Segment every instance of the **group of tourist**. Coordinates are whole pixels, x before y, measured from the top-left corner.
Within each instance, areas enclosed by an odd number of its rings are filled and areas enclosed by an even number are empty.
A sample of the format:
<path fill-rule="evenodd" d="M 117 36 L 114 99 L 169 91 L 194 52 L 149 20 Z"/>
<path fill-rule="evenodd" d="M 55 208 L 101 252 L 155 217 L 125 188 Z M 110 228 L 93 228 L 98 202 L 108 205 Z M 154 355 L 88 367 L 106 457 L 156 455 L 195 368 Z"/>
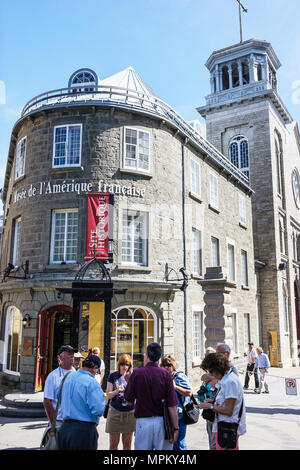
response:
<path fill-rule="evenodd" d="M 58 441 L 60 450 L 96 450 L 98 446 L 98 434 L 97 427 L 100 417 L 104 415 L 106 419 L 105 431 L 109 434 L 109 450 L 117 450 L 121 439 L 123 450 L 131 450 L 134 435 L 134 450 L 187 450 L 186 437 L 185 407 L 194 399 L 191 385 L 186 374 L 178 369 L 175 358 L 171 355 L 163 355 L 161 346 L 157 343 L 150 343 L 146 349 L 144 366 L 133 370 L 133 362 L 130 354 L 120 354 L 117 365 L 117 370 L 109 374 L 107 381 L 106 400 L 101 385 L 104 373 L 104 362 L 100 357 L 100 348 L 90 349 L 86 358 L 69 345 L 61 347 L 58 352 L 59 367 L 50 373 L 46 380 L 44 392 L 44 406 L 50 425 L 54 422 L 58 396 L 61 387 L 61 400 L 56 417 L 55 425 L 58 432 Z M 200 367 L 206 373 L 201 376 L 202 384 L 198 392 L 198 407 L 206 421 L 206 426 L 210 450 L 225 450 L 229 446 L 224 437 L 230 431 L 233 441 L 229 448 L 236 451 L 239 447 L 238 438 L 246 432 L 246 412 L 242 387 L 237 370 L 230 361 L 230 347 L 224 343 L 219 343 L 215 349 L 208 348 Z M 244 389 L 248 389 L 250 376 L 254 373 L 255 381 L 255 391 L 260 394 L 263 385 L 268 393 L 265 375 L 270 365 L 267 357 L 259 347 L 254 354 L 254 344 L 249 342 L 248 361 Z M 257 368 L 259 368 L 261 380 L 258 384 Z M 171 433 L 167 435 L 167 426 Z M 225 434 L 223 427 L 227 426 Z"/>

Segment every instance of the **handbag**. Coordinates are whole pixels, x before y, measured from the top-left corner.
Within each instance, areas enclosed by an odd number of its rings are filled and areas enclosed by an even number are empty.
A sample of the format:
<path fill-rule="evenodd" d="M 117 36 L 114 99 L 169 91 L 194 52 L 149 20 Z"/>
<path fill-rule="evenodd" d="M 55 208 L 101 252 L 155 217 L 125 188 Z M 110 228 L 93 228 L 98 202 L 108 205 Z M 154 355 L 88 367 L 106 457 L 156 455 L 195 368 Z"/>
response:
<path fill-rule="evenodd" d="M 58 431 L 56 427 L 56 420 L 58 411 L 60 404 L 62 393 L 63 385 L 66 378 L 69 374 L 71 372 L 68 372 L 63 378 L 59 393 L 58 399 L 54 415 L 53 423 L 47 427 L 42 437 L 41 443 L 40 446 L 40 450 L 59 450 L 58 439 Z"/>
<path fill-rule="evenodd" d="M 238 439 L 237 433 L 242 413 L 243 407 L 243 400 L 241 406 L 239 414 L 237 423 L 228 422 L 224 421 L 218 421 L 217 426 L 217 439 L 220 446 L 224 449 L 232 449 L 236 448 L 237 444 L 237 437 Z"/>
<path fill-rule="evenodd" d="M 211 409 L 203 409 L 202 414 L 201 416 L 206 420 L 212 422 L 214 422 L 215 416 L 215 412 Z"/>
<path fill-rule="evenodd" d="M 174 433 L 173 428 L 172 428 L 168 409 L 166 405 L 166 401 L 163 399 L 160 401 L 162 402 L 163 412 L 163 419 L 165 434 L 165 440 L 171 441 L 173 438 Z"/>
<path fill-rule="evenodd" d="M 108 413 L 110 402 L 110 398 L 106 404 L 103 415 L 103 419 L 104 418 L 106 419 L 108 415 Z"/>
<path fill-rule="evenodd" d="M 180 394 L 178 392 L 178 397 L 182 407 L 183 413 L 183 423 L 186 425 L 195 424 L 198 422 L 199 416 L 199 410 L 197 401 L 194 395 L 191 396 L 191 400 L 186 404 L 183 404 L 183 402 Z"/>

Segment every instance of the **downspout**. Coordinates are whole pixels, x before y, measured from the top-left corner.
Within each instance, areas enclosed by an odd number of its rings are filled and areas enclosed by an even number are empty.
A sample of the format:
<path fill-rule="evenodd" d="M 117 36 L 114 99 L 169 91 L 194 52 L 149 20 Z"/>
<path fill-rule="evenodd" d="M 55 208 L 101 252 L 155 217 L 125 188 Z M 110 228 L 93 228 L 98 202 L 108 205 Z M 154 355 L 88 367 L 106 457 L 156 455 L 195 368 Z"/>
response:
<path fill-rule="evenodd" d="M 182 145 L 182 217 L 183 249 L 183 265 L 186 273 L 187 260 L 186 243 L 186 196 L 185 192 L 186 188 L 185 160 L 185 145 L 187 142 L 187 138 Z M 185 374 L 188 375 L 188 366 L 187 343 L 188 319 L 188 306 L 187 289 L 187 285 L 183 288 L 184 302 L 184 340 L 185 362 Z"/>

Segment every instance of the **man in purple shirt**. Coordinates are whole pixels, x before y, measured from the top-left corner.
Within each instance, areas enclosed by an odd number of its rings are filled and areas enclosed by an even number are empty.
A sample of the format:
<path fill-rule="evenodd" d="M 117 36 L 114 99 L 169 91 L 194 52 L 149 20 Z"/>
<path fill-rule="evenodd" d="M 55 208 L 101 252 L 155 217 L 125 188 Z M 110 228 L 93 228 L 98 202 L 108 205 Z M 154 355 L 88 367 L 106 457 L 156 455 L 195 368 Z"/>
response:
<path fill-rule="evenodd" d="M 128 404 L 132 404 L 135 400 L 135 417 L 137 417 L 135 435 L 135 450 L 172 450 L 173 444 L 178 439 L 178 426 L 177 403 L 178 401 L 171 374 L 166 370 L 159 367 L 158 363 L 162 354 L 162 349 L 158 343 L 150 343 L 147 348 L 145 356 L 145 366 L 134 370 L 130 377 L 125 391 L 124 396 Z M 171 441 L 165 440 L 162 399 L 165 400 L 169 413 L 171 425 L 174 431 L 173 439 Z"/>

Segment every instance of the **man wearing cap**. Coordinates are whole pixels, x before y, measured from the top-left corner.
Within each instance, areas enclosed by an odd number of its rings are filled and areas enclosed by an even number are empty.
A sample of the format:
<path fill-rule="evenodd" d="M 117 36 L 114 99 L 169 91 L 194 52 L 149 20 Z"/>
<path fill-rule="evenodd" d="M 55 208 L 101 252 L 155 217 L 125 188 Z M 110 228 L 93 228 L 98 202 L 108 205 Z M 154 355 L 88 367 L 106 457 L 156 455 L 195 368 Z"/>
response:
<path fill-rule="evenodd" d="M 255 386 L 255 390 L 256 392 L 259 388 L 259 383 L 257 370 L 254 370 L 254 368 L 257 356 L 257 353 L 254 347 L 254 343 L 250 341 L 248 344 L 249 347 L 247 353 L 248 360 L 245 378 L 244 388 L 245 390 L 249 388 L 249 383 L 250 377 L 254 372 Z"/>
<path fill-rule="evenodd" d="M 61 405 L 63 422 L 59 430 L 58 436 L 59 450 L 97 450 L 98 444 L 98 434 L 97 427 L 100 417 L 103 413 L 106 405 L 104 394 L 101 387 L 96 380 L 95 377 L 101 365 L 101 361 L 97 355 L 89 355 L 83 362 L 81 368 L 75 373 L 71 373 L 65 380 L 62 391 Z"/>
<path fill-rule="evenodd" d="M 79 352 L 75 352 L 74 355 L 74 366 L 75 370 L 79 370 L 80 369 L 81 359 L 84 359 L 84 356 Z"/>
<path fill-rule="evenodd" d="M 46 413 L 51 424 L 53 423 L 54 415 L 56 407 L 60 385 L 65 375 L 70 372 L 75 370 L 73 366 L 74 362 L 74 349 L 69 345 L 65 345 L 60 347 L 57 354 L 58 356 L 59 367 L 53 370 L 48 376 L 45 383 L 44 392 L 44 398 L 43 403 Z M 56 427 L 57 429 L 62 425 L 61 407 L 59 407 L 56 422 Z"/>

